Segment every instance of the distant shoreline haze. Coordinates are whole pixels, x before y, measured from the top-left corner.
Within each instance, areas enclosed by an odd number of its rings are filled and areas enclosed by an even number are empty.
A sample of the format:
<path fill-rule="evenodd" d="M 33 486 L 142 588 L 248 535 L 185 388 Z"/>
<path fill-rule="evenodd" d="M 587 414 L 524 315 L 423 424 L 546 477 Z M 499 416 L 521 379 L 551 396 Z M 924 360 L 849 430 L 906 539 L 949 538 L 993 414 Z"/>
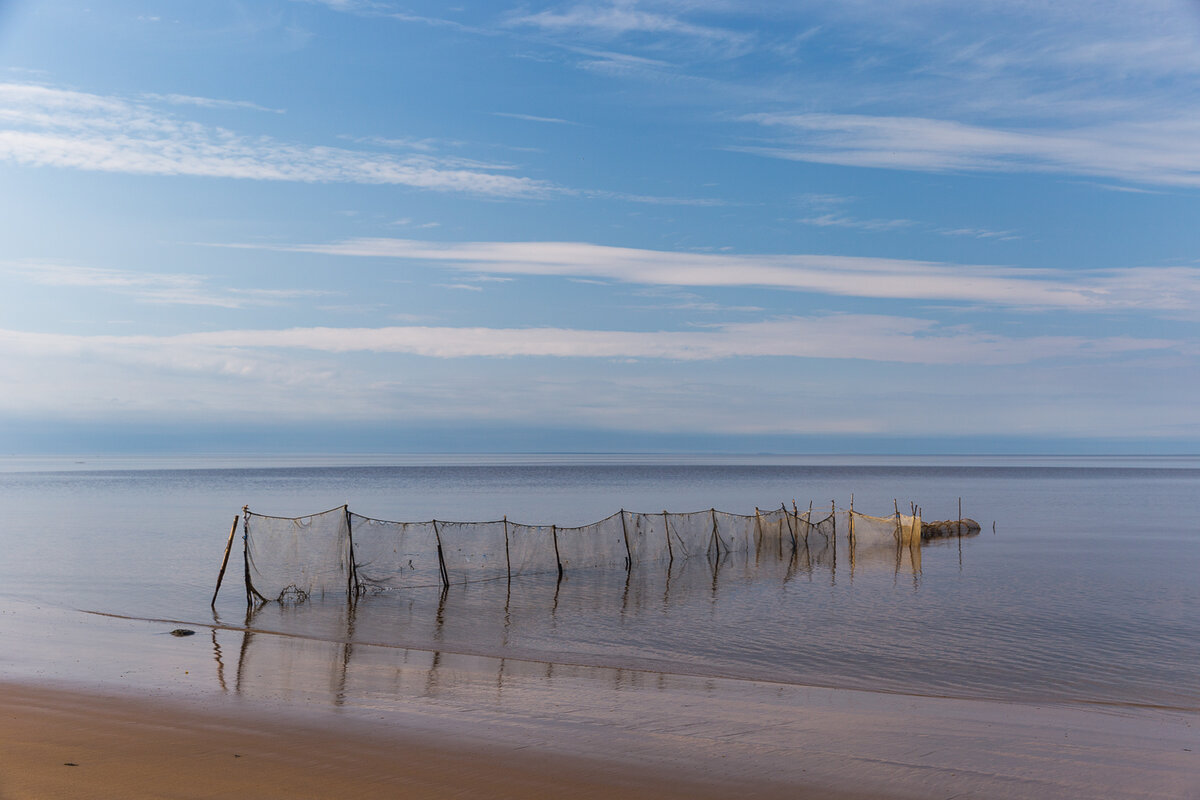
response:
<path fill-rule="evenodd" d="M 289 426 L 131 425 L 12 421 L 0 424 L 0 456 L 277 454 L 555 454 L 800 455 L 1065 455 L 1098 456 L 1111 455 L 1182 456 L 1200 454 L 1200 438 L 1169 438 L 1121 437 L 1085 438 L 986 435 L 942 436 L 895 435 L 737 435 L 508 427 L 395 427 L 364 425 L 331 426 L 318 424 Z"/>

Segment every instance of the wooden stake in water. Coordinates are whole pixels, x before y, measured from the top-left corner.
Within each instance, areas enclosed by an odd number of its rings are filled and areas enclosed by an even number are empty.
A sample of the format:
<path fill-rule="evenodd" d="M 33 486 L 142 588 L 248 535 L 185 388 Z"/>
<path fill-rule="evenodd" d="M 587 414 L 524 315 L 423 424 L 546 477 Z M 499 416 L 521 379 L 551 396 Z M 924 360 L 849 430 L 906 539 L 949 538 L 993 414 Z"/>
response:
<path fill-rule="evenodd" d="M 357 597 L 361 589 L 357 573 L 357 568 L 354 554 L 353 533 L 351 515 L 347 506 L 343 506 L 343 509 L 347 532 L 347 542 L 349 554 L 349 565 L 350 569 L 348 577 L 348 592 L 352 598 Z"/>
<path fill-rule="evenodd" d="M 665 509 L 663 512 L 664 524 L 664 531 L 667 543 L 669 555 L 669 562 L 672 563 L 674 558 L 668 519 L 668 513 Z"/>
<path fill-rule="evenodd" d="M 508 522 L 506 514 L 503 518 L 503 522 L 505 538 L 506 567 L 507 573 L 507 578 L 511 583 L 511 562 L 509 540 Z"/>
<path fill-rule="evenodd" d="M 620 509 L 622 528 L 626 551 L 626 558 L 625 565 L 627 570 L 631 569 L 632 563 L 632 558 L 626 520 L 626 513 L 624 509 Z"/>
<path fill-rule="evenodd" d="M 813 502 L 811 499 L 806 520 L 805 537 L 806 549 L 809 542 L 809 535 L 811 531 L 813 508 Z"/>
<path fill-rule="evenodd" d="M 901 516 L 898 507 L 898 500 L 894 497 L 895 523 L 896 529 L 895 527 L 896 543 L 898 547 L 900 543 L 902 535 L 902 529 Z"/>
<path fill-rule="evenodd" d="M 557 526 L 552 524 L 552 534 L 558 572 L 558 580 L 561 581 L 563 576 L 563 567 L 559 551 L 557 532 Z"/>
<path fill-rule="evenodd" d="M 215 609 L 215 604 L 227 566 L 237 528 L 239 517 L 235 515 L 229 534 L 227 543 L 216 583 L 216 585 L 210 606 Z"/>
<path fill-rule="evenodd" d="M 781 503 L 781 509 L 784 517 L 787 522 L 792 546 L 793 554 L 797 548 L 797 540 L 795 531 L 791 519 L 787 513 L 786 507 L 786 503 Z"/>
<path fill-rule="evenodd" d="M 442 544 L 438 527 L 437 521 L 433 520 L 432 524 L 434 529 L 442 584 L 444 588 L 449 586 L 448 574 L 445 563 Z"/>
<path fill-rule="evenodd" d="M 712 547 L 715 551 L 716 555 L 719 557 L 721 553 L 721 542 L 718 528 L 715 516 L 715 508 L 710 508 L 710 516 L 712 528 Z"/>
<path fill-rule="evenodd" d="M 855 532 L 854 509 L 854 495 L 852 492 L 849 509 L 848 522 L 848 534 L 852 556 L 853 556 L 855 549 Z"/>

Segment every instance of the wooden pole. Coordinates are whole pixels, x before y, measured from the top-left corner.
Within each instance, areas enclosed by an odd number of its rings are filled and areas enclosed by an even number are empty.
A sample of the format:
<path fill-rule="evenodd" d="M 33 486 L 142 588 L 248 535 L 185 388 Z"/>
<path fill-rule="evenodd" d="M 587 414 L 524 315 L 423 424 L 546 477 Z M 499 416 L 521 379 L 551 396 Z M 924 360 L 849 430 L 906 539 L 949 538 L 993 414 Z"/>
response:
<path fill-rule="evenodd" d="M 344 506 L 345 520 L 347 528 L 347 536 L 349 552 L 349 561 L 350 573 L 348 576 L 348 590 L 352 592 L 353 596 L 357 596 L 360 590 L 360 586 L 357 574 L 357 568 L 354 553 L 351 516 L 348 506 Z"/>
<path fill-rule="evenodd" d="M 756 524 L 755 537 L 755 554 L 757 560 L 761 552 L 762 529 L 761 522 L 760 511 L 756 505 L 755 512 L 755 520 Z"/>
<path fill-rule="evenodd" d="M 632 557 L 626 520 L 626 513 L 624 509 L 620 510 L 622 527 L 626 550 L 626 568 L 627 570 L 631 569 L 632 563 Z"/>
<path fill-rule="evenodd" d="M 786 507 L 786 503 L 781 503 L 781 509 L 784 517 L 787 522 L 793 550 L 794 553 L 797 548 L 797 540 L 791 519 L 787 513 Z"/>
<path fill-rule="evenodd" d="M 854 506 L 854 495 L 852 492 L 849 510 L 848 523 L 849 530 L 848 533 L 852 556 L 854 553 L 856 544 L 855 537 Z"/>
<path fill-rule="evenodd" d="M 837 557 L 836 517 L 831 513 L 832 530 L 831 539 L 833 547 L 833 554 L 832 558 L 833 568 L 833 573 L 831 573 L 831 581 L 836 571 Z M 831 500 L 831 508 L 835 510 L 836 506 L 836 502 Z"/>
<path fill-rule="evenodd" d="M 957 534 L 960 538 L 962 534 L 962 521 L 961 500 L 960 496 L 958 499 L 958 509 L 957 530 Z"/>
<path fill-rule="evenodd" d="M 813 502 L 810 498 L 810 503 L 806 519 L 805 538 L 806 547 L 808 546 L 809 540 L 809 535 L 811 531 L 812 524 Z"/>
<path fill-rule="evenodd" d="M 898 500 L 894 498 L 894 504 L 896 524 L 895 532 L 897 548 L 899 547 L 902 536 L 902 529 L 901 516 L 898 507 Z"/>
<path fill-rule="evenodd" d="M 235 515 L 229 534 L 228 539 L 216 584 L 210 607 L 215 609 L 215 604 L 228 563 L 239 519 L 239 515 Z"/>
<path fill-rule="evenodd" d="M 245 584 L 248 610 L 253 605 L 255 596 L 264 604 L 269 600 L 261 594 L 252 584 L 249 565 L 250 561 L 248 545 L 249 537 L 249 528 L 248 521 L 250 514 L 248 510 L 248 506 L 243 506 L 243 546 L 244 568 L 244 580 Z"/>
<path fill-rule="evenodd" d="M 509 540 L 508 520 L 506 514 L 503 519 L 505 539 L 506 567 L 508 581 L 511 581 L 511 562 Z"/>
<path fill-rule="evenodd" d="M 432 523 L 434 530 L 437 547 L 437 551 L 439 562 L 439 567 L 442 580 L 443 588 L 447 588 L 449 585 L 448 574 L 444 559 L 443 548 L 436 519 Z"/>
<path fill-rule="evenodd" d="M 558 576 L 559 581 L 561 581 L 563 574 L 563 567 L 559 553 L 557 534 L 557 529 L 556 525 L 552 524 L 552 535 L 557 564 Z"/>
<path fill-rule="evenodd" d="M 673 548 L 671 540 L 668 517 L 668 513 L 665 509 L 663 512 L 664 524 L 664 531 L 668 547 L 669 555 L 669 563 L 673 563 L 674 556 L 673 555 Z"/>
<path fill-rule="evenodd" d="M 710 516 L 712 527 L 713 547 L 715 548 L 716 554 L 719 558 L 721 551 L 721 543 L 717 523 L 715 517 L 715 508 L 710 508 Z"/>

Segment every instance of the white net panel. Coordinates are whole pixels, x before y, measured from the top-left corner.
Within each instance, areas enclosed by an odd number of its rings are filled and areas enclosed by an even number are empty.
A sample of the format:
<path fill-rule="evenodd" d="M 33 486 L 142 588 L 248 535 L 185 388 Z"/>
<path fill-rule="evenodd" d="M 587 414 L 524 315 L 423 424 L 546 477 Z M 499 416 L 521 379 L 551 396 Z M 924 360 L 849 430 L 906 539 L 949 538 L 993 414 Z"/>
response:
<path fill-rule="evenodd" d="M 895 515 L 888 517 L 876 517 L 854 512 L 848 512 L 848 526 L 852 522 L 852 533 L 856 547 L 874 548 L 884 546 L 906 546 L 915 541 L 919 542 L 921 526 L 919 517 L 904 515 Z"/>
<path fill-rule="evenodd" d="M 719 562 L 736 556 L 745 563 L 761 564 L 768 560 L 812 563 L 841 556 L 853 560 L 858 553 L 875 559 L 902 558 L 901 550 L 920 547 L 921 521 L 919 516 L 874 517 L 846 510 L 800 511 L 793 506 L 743 515 L 713 510 L 683 513 L 643 513 L 622 511 L 592 524 L 576 527 L 521 524 L 505 520 L 482 522 L 392 522 L 354 514 L 344 507 L 302 518 L 280 518 L 245 512 L 246 593 L 257 601 L 299 602 L 315 595 L 377 592 L 403 588 L 509 580 L 515 577 L 609 567 L 633 568 L 651 563 Z"/>
<path fill-rule="evenodd" d="M 557 527 L 551 533 L 556 536 L 559 561 L 565 570 L 583 568 L 625 566 L 629 557 L 622 519 L 623 511 L 595 523 L 578 527 L 567 528 Z"/>
<path fill-rule="evenodd" d="M 315 595 L 352 591 L 353 573 L 350 560 L 349 533 L 346 508 L 340 508 L 300 518 L 281 518 L 247 513 L 244 518 L 244 532 L 247 591 L 263 601 L 298 602 Z"/>
<path fill-rule="evenodd" d="M 504 522 L 439 522 L 434 522 L 443 553 L 447 582 L 453 584 L 507 578 L 509 569 Z"/>
<path fill-rule="evenodd" d="M 349 517 L 353 541 L 354 566 L 358 576 L 360 591 L 375 591 L 393 588 L 424 586 L 441 586 L 442 579 L 437 550 L 437 539 L 432 522 L 402 523 L 374 519 L 351 513 Z"/>
<path fill-rule="evenodd" d="M 507 522 L 507 539 L 511 577 L 527 575 L 551 573 L 558 569 L 554 546 L 554 525 L 529 525 Z"/>

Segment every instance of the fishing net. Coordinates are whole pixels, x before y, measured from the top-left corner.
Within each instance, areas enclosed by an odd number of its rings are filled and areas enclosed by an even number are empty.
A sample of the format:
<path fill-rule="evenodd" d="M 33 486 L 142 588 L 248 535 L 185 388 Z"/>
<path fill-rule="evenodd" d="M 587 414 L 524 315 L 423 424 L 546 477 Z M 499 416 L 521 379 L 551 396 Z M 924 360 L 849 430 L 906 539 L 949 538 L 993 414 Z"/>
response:
<path fill-rule="evenodd" d="M 793 506 L 744 515 L 712 510 L 683 513 L 643 513 L 622 511 L 585 526 L 529 525 L 503 520 L 480 522 L 396 522 L 361 516 L 343 507 L 300 518 L 269 517 L 245 510 L 244 525 L 247 600 L 290 604 L 326 594 L 367 594 L 397 589 L 505 580 L 521 576 L 572 572 L 597 568 L 641 569 L 655 563 L 716 562 L 743 555 L 742 563 L 759 564 L 765 559 L 809 563 L 838 556 L 839 538 L 851 560 L 859 550 L 886 553 L 920 545 L 921 523 L 919 515 L 876 517 L 832 507 L 828 512 L 800 511 Z"/>
<path fill-rule="evenodd" d="M 348 516 L 344 507 L 300 518 L 285 518 L 245 513 L 245 577 L 248 594 L 262 601 L 301 602 L 313 595 L 353 591 L 353 568 L 350 555 Z"/>

